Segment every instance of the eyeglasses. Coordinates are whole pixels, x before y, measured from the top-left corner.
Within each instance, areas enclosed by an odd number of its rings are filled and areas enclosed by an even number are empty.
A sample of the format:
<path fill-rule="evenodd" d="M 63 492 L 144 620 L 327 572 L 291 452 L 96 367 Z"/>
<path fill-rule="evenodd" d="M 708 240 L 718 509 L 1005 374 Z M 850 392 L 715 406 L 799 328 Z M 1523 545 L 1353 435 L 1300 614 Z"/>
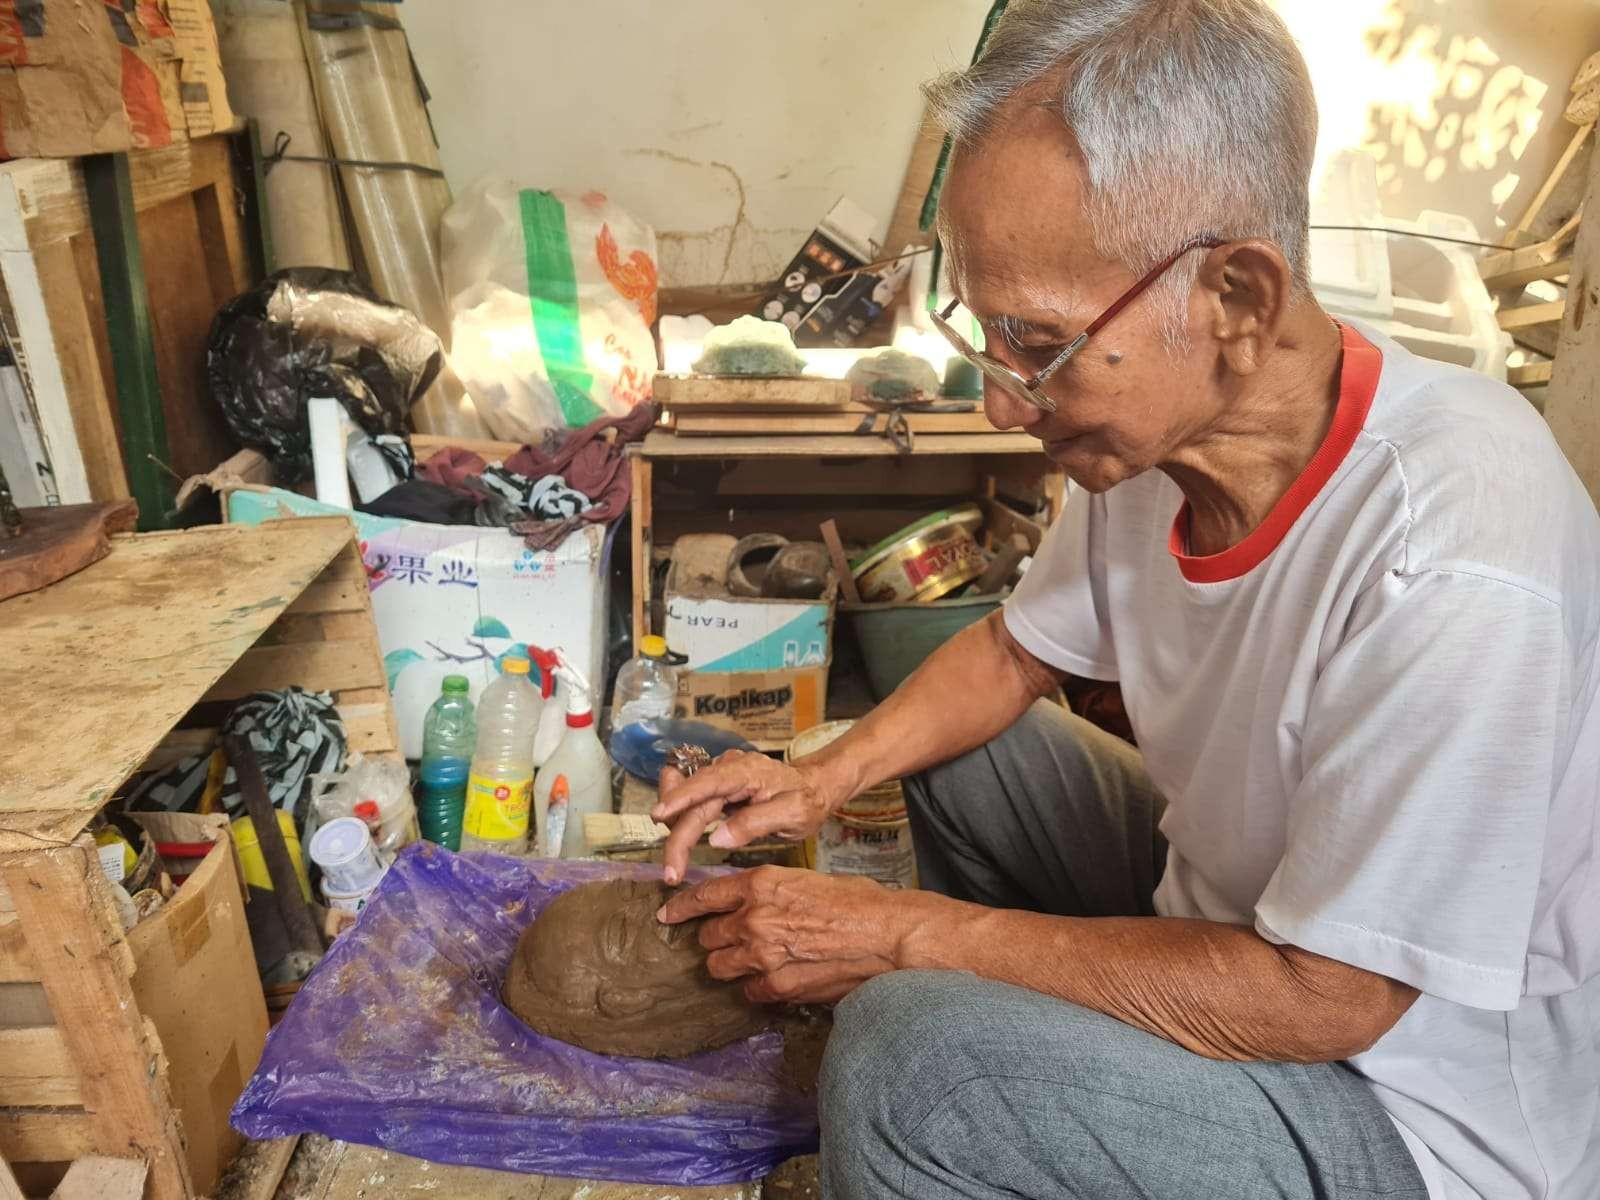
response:
<path fill-rule="evenodd" d="M 1059 353 L 1055 359 L 1029 379 L 985 351 L 976 350 L 948 321 L 960 301 L 954 299 L 943 311 L 930 313 L 935 326 L 962 356 L 972 363 L 988 378 L 1014 396 L 1044 411 L 1055 412 L 1058 405 L 1042 391 L 1042 386 L 1084 348 L 1091 338 L 1185 255 L 1195 249 L 1217 247 L 1226 243 L 1213 239 L 1197 239 L 1187 243 L 1153 268 L 1097 317 Z"/>

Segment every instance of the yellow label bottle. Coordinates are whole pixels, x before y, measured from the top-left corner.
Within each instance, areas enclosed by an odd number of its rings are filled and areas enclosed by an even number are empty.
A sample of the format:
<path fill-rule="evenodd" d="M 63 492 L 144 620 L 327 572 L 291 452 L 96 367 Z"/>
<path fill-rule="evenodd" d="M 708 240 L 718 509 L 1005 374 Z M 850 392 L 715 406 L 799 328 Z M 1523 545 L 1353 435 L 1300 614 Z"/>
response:
<path fill-rule="evenodd" d="M 531 775 L 518 779 L 501 779 L 474 773 L 469 776 L 463 824 L 462 850 L 489 850 L 518 855 L 525 850 L 528 839 L 531 795 L 533 780 Z"/>

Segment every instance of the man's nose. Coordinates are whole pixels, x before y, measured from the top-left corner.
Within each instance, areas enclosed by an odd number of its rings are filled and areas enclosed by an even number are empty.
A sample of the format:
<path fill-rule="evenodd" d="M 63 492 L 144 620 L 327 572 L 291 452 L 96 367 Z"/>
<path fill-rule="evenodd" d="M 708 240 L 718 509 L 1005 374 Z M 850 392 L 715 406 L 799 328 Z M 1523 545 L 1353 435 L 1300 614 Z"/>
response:
<path fill-rule="evenodd" d="M 999 430 L 1020 429 L 1026 432 L 1045 415 L 1042 410 L 1016 395 L 1009 389 L 986 377 L 984 381 L 984 409 L 988 421 Z"/>

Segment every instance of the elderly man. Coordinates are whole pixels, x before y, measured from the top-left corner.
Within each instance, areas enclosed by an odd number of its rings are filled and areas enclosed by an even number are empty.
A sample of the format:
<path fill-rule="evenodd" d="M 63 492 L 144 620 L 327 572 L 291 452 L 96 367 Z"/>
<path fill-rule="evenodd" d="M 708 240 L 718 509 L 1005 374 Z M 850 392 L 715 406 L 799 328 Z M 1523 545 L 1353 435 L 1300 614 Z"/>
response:
<path fill-rule="evenodd" d="M 657 816 L 670 822 L 669 877 L 710 821 L 728 811 L 713 845 L 810 834 L 838 804 L 878 781 L 905 777 L 924 892 L 893 893 L 869 881 L 766 868 L 708 882 L 669 901 L 663 921 L 704 913 L 710 969 L 764 999 L 840 1002 L 823 1072 L 823 1176 L 830 1196 L 1163 1198 L 1360 1196 L 1572 1200 L 1600 1197 L 1600 703 L 1600 518 L 1536 412 L 1503 384 L 1428 360 L 1320 309 L 1307 288 L 1307 195 L 1316 119 L 1305 67 L 1282 22 L 1257 0 L 1016 0 L 975 67 L 928 90 L 956 143 L 939 222 L 956 294 L 985 330 L 987 353 L 956 342 L 983 367 L 992 423 L 1031 432 L 1078 487 L 1004 612 L 952 640 L 846 738 L 792 767 L 737 754 L 692 778 L 666 777 Z M 1043 701 L 1069 674 L 1121 682 L 1139 753 Z"/>

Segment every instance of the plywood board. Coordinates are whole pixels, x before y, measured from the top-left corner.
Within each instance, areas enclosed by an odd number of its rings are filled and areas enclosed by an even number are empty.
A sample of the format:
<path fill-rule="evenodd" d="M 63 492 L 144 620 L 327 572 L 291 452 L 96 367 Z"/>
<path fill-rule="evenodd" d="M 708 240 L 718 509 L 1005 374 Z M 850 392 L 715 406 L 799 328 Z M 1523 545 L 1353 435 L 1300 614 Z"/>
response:
<path fill-rule="evenodd" d="M 293 601 L 351 541 L 352 528 L 344 518 L 321 518 L 117 538 L 108 558 L 49 588 L 0 603 L 0 693 L 8 697 L 10 736 L 0 741 L 0 851 L 36 847 L 40 839 L 67 841 Z"/>
<path fill-rule="evenodd" d="M 832 434 L 867 438 L 884 437 L 889 421 L 889 414 L 862 406 L 852 406 L 844 411 L 833 413 L 680 413 L 674 418 L 673 427 L 679 436 L 730 436 L 753 435 L 776 437 Z M 943 434 L 981 434 L 996 431 L 981 410 L 964 413 L 930 413 L 908 412 L 904 414 L 905 423 L 914 435 Z M 870 419 L 872 423 L 865 434 L 857 431 Z"/>
<path fill-rule="evenodd" d="M 814 377 L 784 378 L 740 378 L 697 375 L 675 375 L 662 373 L 655 376 L 653 398 L 663 408 L 679 413 L 714 411 L 823 411 L 843 409 L 850 405 L 852 389 L 848 381 Z"/>
<path fill-rule="evenodd" d="M 658 429 L 647 435 L 639 452 L 645 459 L 787 458 L 843 458 L 899 456 L 899 450 L 885 438 L 847 435 L 679 437 Z M 915 456 L 990 454 L 1042 454 L 1040 441 L 1026 434 L 996 432 L 983 434 L 932 434 L 916 438 Z"/>

